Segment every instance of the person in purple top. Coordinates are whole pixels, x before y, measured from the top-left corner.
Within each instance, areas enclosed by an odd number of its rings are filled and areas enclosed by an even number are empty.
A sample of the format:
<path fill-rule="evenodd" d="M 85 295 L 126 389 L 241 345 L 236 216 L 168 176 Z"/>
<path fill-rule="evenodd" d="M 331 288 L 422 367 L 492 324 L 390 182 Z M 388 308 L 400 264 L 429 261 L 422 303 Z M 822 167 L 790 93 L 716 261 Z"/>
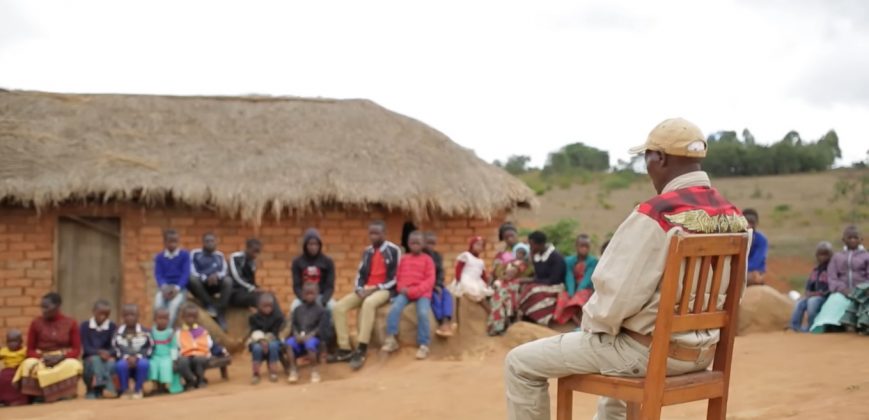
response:
<path fill-rule="evenodd" d="M 179 309 L 185 300 L 185 293 L 190 275 L 191 265 L 190 254 L 186 250 L 179 248 L 179 234 L 173 229 L 164 230 L 164 250 L 154 256 L 154 276 L 157 282 L 158 290 L 155 299 L 154 310 L 164 308 L 168 310 L 170 315 L 170 327 L 175 325 Z"/>
<path fill-rule="evenodd" d="M 859 231 L 856 226 L 848 226 L 843 233 L 843 237 L 844 249 L 833 256 L 828 268 L 828 279 L 831 292 L 839 292 L 847 296 L 853 291 L 856 286 L 864 283 L 869 282 L 869 254 L 862 244 L 863 239 Z"/>

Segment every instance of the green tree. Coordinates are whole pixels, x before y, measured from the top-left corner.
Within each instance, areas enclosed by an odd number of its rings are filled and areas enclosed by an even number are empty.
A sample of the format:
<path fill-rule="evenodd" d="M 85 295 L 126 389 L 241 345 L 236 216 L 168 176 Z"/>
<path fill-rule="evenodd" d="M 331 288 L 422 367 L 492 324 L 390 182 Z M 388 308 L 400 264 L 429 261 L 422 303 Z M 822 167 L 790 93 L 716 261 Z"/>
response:
<path fill-rule="evenodd" d="M 514 175 L 518 175 L 524 173 L 528 171 L 528 164 L 531 159 L 529 156 L 523 155 L 511 155 L 507 160 L 503 167 L 508 172 Z"/>
<path fill-rule="evenodd" d="M 547 163 L 543 170 L 548 173 L 567 173 L 578 169 L 596 172 L 601 172 L 609 169 L 609 156 L 608 152 L 580 143 L 574 143 L 562 147 L 559 151 L 550 153 Z"/>
<path fill-rule="evenodd" d="M 748 129 L 744 129 L 742 142 L 733 131 L 723 131 L 711 134 L 708 139 L 708 154 L 703 167 L 710 173 L 717 176 L 750 176 L 776 174 L 786 174 L 829 170 L 837 158 L 842 157 L 838 144 L 838 137 L 835 131 L 831 130 L 815 142 L 806 142 L 797 131 L 789 131 L 780 141 L 768 146 L 754 143 L 754 138 Z"/>
<path fill-rule="evenodd" d="M 742 138 L 746 145 L 754 145 L 756 144 L 756 140 L 754 136 L 749 130 L 748 128 L 745 128 L 742 133 Z"/>

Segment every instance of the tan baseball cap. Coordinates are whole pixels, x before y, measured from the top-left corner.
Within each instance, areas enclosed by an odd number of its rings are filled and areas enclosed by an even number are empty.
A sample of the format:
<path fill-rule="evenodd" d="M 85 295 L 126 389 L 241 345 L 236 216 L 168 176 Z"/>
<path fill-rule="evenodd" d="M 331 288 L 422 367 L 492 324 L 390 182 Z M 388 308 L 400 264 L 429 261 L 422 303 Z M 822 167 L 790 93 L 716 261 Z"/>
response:
<path fill-rule="evenodd" d="M 629 149 L 631 154 L 641 154 L 649 150 L 662 152 L 669 155 L 702 158 L 706 156 L 707 144 L 703 133 L 698 126 L 682 118 L 672 118 L 664 121 L 659 124 L 650 132 L 645 144 Z"/>

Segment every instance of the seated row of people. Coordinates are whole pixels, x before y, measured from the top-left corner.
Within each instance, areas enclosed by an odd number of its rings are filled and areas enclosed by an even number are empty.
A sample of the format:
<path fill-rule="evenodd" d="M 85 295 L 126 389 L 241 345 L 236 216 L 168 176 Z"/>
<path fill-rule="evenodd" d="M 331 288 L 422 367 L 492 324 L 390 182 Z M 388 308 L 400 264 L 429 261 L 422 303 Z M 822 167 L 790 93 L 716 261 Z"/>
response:
<path fill-rule="evenodd" d="M 809 276 L 803 296 L 798 301 L 791 320 L 791 329 L 800 332 L 813 332 L 836 331 L 846 328 L 851 328 L 862 334 L 869 334 L 869 252 L 864 248 L 862 236 L 856 226 L 848 226 L 843 232 L 842 238 L 843 248 L 835 254 L 831 242 L 820 242 L 816 248 L 815 255 L 817 264 Z"/>
<path fill-rule="evenodd" d="M 154 328 L 147 328 L 140 323 L 138 305 L 128 304 L 123 306 L 120 327 L 110 320 L 111 308 L 107 301 L 99 300 L 94 304 L 91 318 L 77 326 L 76 321 L 61 312 L 62 299 L 59 294 L 52 292 L 43 297 L 41 303 L 42 315 L 31 323 L 24 345 L 21 332 L 13 329 L 7 333 L 6 346 L 0 349 L 0 361 L 4 366 L 4 374 L 0 376 L 0 403 L 11 405 L 24 404 L 32 400 L 50 402 L 75 397 L 79 377 L 83 377 L 88 399 L 102 398 L 105 393 L 137 399 L 143 397 L 143 386 L 148 381 L 154 381 L 158 392 L 178 393 L 185 389 L 201 388 L 207 385 L 204 372 L 211 357 L 228 357 L 228 352 L 213 341 L 206 329 L 198 325 L 198 309 L 190 303 L 181 308 L 182 324 L 176 331 L 170 324 L 169 310 L 159 308 L 154 314 Z M 15 371 L 10 378 L 10 369 Z"/>
<path fill-rule="evenodd" d="M 232 253 L 228 259 L 217 248 L 217 237 L 212 233 L 206 233 L 202 239 L 202 247 L 189 252 L 179 247 L 179 236 L 176 230 L 168 229 L 164 233 L 164 249 L 154 256 L 154 275 L 158 289 L 154 301 L 154 309 L 167 309 L 170 314 L 170 325 L 175 325 L 179 308 L 185 302 L 188 291 L 218 323 L 223 329 L 227 328 L 225 314 L 228 307 L 256 308 L 259 297 L 266 291 L 256 283 L 257 258 L 262 251 L 262 242 L 255 238 L 247 239 L 244 250 Z M 332 298 L 335 280 L 335 268 L 333 260 L 322 253 L 322 241 L 316 229 L 309 229 L 304 236 L 301 255 L 294 259 L 291 265 L 293 289 L 296 297 L 291 304 L 291 310 L 301 303 L 302 286 L 306 279 L 316 278 L 320 288 L 318 302 L 330 308 L 335 304 Z M 280 304 L 276 302 L 277 310 L 280 311 Z"/>

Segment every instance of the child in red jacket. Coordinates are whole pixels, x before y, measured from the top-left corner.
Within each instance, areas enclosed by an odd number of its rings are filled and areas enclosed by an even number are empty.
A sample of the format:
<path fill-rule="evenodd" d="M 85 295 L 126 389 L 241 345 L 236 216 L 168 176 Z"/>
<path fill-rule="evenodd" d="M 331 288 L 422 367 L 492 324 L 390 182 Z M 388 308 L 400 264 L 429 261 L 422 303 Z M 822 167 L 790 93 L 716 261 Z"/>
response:
<path fill-rule="evenodd" d="M 423 235 L 418 232 L 412 232 L 408 239 L 408 246 L 411 252 L 401 258 L 396 274 L 397 280 L 396 289 L 399 293 L 394 299 L 387 318 L 387 337 L 381 351 L 391 353 L 400 348 L 396 336 L 399 330 L 399 323 L 402 311 L 407 304 L 415 302 L 417 313 L 417 341 L 419 348 L 415 357 L 421 360 L 427 358 L 429 353 L 430 334 L 429 317 L 432 293 L 435 283 L 435 270 L 434 263 L 431 257 L 423 252 Z"/>

